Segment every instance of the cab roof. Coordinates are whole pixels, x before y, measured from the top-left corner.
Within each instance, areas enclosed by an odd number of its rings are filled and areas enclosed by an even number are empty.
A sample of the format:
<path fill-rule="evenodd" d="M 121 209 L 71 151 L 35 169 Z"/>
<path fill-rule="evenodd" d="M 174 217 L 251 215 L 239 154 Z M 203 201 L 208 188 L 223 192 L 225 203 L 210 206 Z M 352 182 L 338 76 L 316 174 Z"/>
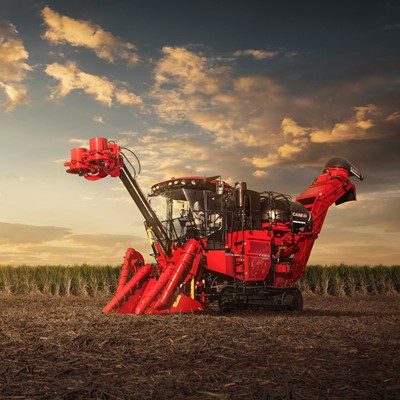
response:
<path fill-rule="evenodd" d="M 163 181 L 152 186 L 149 196 L 156 196 L 169 194 L 172 191 L 177 191 L 183 189 L 208 190 L 214 192 L 215 192 L 216 188 L 215 184 L 216 184 L 220 177 L 218 176 L 209 177 L 191 176 L 184 176 L 186 177 L 172 178 L 169 180 Z M 224 182 L 224 187 L 229 189 L 231 186 Z"/>

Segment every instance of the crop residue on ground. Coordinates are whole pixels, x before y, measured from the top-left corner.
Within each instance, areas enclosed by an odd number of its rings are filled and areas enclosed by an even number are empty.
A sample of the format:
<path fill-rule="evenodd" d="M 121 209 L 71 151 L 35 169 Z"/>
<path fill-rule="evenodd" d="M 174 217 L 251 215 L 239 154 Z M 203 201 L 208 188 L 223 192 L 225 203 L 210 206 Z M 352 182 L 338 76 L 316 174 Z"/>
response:
<path fill-rule="evenodd" d="M 61 297 L 37 295 L 25 296 L 0 295 L 0 398 L 59 399 L 277 399 L 396 399 L 400 390 L 400 296 L 365 295 L 350 298 L 326 297 L 310 295 L 305 297 L 305 309 L 303 313 L 245 312 L 222 314 L 200 314 L 149 316 L 102 314 L 101 309 L 108 299 L 103 297 Z"/>

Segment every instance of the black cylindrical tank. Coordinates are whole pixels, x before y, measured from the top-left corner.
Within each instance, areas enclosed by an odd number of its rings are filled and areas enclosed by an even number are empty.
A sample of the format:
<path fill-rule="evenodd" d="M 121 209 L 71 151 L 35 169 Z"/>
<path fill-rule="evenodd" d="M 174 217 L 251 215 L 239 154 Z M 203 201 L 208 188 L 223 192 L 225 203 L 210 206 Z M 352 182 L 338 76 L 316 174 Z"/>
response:
<path fill-rule="evenodd" d="M 282 198 L 278 199 L 273 198 L 271 199 L 264 199 L 261 205 L 262 211 L 262 219 L 264 222 L 268 221 L 285 223 L 290 221 L 290 201 Z"/>
<path fill-rule="evenodd" d="M 291 222 L 294 231 L 302 231 L 306 227 L 312 225 L 312 217 L 309 211 L 305 207 L 304 205 L 298 202 L 283 198 L 275 199 L 276 198 L 269 199 L 265 198 L 261 203 L 262 221 L 276 223 L 276 222 L 283 223 Z"/>

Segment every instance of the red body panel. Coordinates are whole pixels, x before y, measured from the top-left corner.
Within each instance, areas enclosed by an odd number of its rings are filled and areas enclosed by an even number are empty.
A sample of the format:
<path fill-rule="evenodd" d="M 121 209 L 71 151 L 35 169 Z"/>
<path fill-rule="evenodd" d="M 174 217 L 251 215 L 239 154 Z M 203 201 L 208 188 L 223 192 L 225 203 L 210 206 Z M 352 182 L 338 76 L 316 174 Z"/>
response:
<path fill-rule="evenodd" d="M 236 276 L 236 279 L 250 281 L 261 281 L 265 279 L 269 271 L 271 264 L 271 239 L 267 230 L 259 231 L 251 231 L 247 230 L 242 233 L 241 231 L 228 234 L 226 250 L 212 250 L 205 253 L 207 261 L 206 269 L 232 277 Z"/>

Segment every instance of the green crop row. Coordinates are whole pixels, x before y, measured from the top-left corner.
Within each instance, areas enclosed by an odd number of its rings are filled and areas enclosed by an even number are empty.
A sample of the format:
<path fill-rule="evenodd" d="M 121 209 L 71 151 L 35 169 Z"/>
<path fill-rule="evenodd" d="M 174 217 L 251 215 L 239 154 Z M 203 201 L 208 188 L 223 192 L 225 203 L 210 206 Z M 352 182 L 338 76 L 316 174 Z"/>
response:
<path fill-rule="evenodd" d="M 95 296 L 99 294 L 108 294 L 114 292 L 119 276 L 120 267 L 110 266 L 91 266 L 86 264 L 78 266 L 0 266 L 0 293 L 9 294 L 24 294 L 39 293 L 47 295 L 73 296 Z M 352 266 L 348 265 L 328 266 L 315 265 L 307 267 L 304 275 L 296 285 L 305 293 L 321 295 L 348 296 L 353 296 L 357 294 L 391 294 L 400 293 L 400 265 L 394 266 Z"/>
<path fill-rule="evenodd" d="M 340 264 L 342 265 L 327 266 L 315 265 L 307 267 L 304 275 L 298 283 L 298 287 L 305 293 L 311 293 L 321 295 L 348 296 L 353 296 L 357 294 L 391 294 L 400 293 L 400 265 L 386 266 L 382 265 L 372 266 L 357 266 Z"/>
<path fill-rule="evenodd" d="M 0 292 L 8 294 L 24 294 L 39 293 L 49 295 L 54 295 L 67 296 L 71 295 L 80 296 L 94 296 L 101 293 L 110 293 L 114 291 L 119 275 L 120 267 L 106 266 L 92 266 L 88 265 L 70 266 L 55 266 L 48 265 L 44 266 L 0 266 Z"/>

